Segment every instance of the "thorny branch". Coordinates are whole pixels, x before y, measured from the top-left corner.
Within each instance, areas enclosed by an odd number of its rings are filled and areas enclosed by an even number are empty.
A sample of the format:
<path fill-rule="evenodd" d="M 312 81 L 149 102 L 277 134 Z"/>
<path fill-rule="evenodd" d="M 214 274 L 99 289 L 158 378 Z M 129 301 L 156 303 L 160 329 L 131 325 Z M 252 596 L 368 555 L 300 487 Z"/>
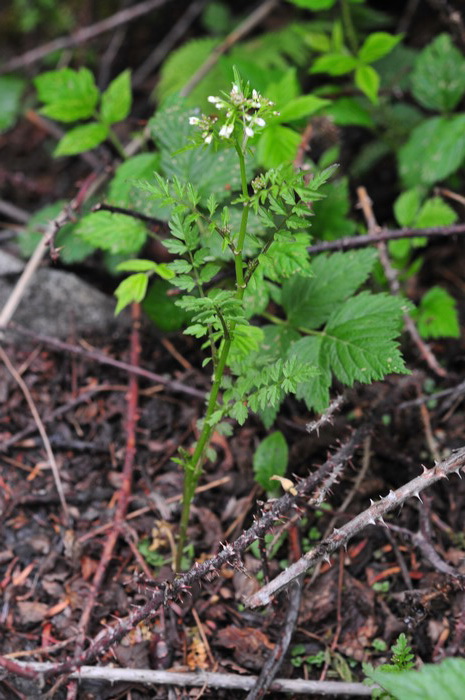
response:
<path fill-rule="evenodd" d="M 395 491 L 391 491 L 385 496 L 365 510 L 339 529 L 335 528 L 330 536 L 321 542 L 298 561 L 245 601 L 250 608 L 268 604 L 273 596 L 317 563 L 323 559 L 329 560 L 330 555 L 342 546 L 346 546 L 347 542 L 369 525 L 385 524 L 383 519 L 386 514 L 401 506 L 410 498 L 415 497 L 420 498 L 419 494 L 426 488 L 453 473 L 460 475 L 460 470 L 465 470 L 465 448 L 461 448 L 452 452 L 449 458 L 429 469 L 423 466 L 423 473 Z"/>

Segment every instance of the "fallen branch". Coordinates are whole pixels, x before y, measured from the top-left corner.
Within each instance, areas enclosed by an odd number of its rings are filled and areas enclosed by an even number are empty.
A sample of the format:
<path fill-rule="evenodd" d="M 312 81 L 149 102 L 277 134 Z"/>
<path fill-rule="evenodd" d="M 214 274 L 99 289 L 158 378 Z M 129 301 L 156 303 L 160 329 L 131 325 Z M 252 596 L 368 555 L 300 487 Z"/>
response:
<path fill-rule="evenodd" d="M 78 671 L 71 674 L 71 679 L 94 681 L 99 680 L 111 683 L 124 682 L 154 686 L 204 687 L 223 689 L 234 689 L 248 691 L 253 688 L 257 680 L 255 676 L 245 676 L 234 674 L 201 671 L 184 673 L 172 671 L 83 666 Z M 309 696 L 314 694 L 334 697 L 339 695 L 350 696 L 371 696 L 373 688 L 359 683 L 328 681 L 314 681 L 280 678 L 273 681 L 269 690 L 276 692 L 296 694 Z M 36 663 L 26 664 L 15 662 L 14 667 L 32 670 L 38 676 L 51 670 L 55 666 L 51 663 Z"/>
<path fill-rule="evenodd" d="M 297 562 L 289 567 L 272 581 L 246 600 L 245 604 L 252 608 L 269 604 L 272 597 L 313 566 L 323 559 L 329 561 L 330 555 L 342 546 L 346 546 L 351 539 L 369 525 L 384 524 L 383 516 L 395 509 L 400 507 L 410 498 L 415 497 L 420 498 L 419 493 L 439 480 L 446 478 L 453 473 L 460 475 L 460 470 L 465 469 L 465 447 L 452 451 L 449 458 L 429 469 L 423 466 L 423 473 L 395 491 L 391 491 L 385 496 L 365 510 L 339 529 L 335 528 L 330 536 L 322 541 L 305 555 Z"/>

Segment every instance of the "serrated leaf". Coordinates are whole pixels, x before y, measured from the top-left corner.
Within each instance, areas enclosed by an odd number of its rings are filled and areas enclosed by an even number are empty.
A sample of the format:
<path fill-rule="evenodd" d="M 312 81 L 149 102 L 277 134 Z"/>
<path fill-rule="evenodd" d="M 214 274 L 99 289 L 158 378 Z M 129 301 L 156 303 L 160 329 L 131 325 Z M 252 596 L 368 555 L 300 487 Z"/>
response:
<path fill-rule="evenodd" d="M 107 138 L 108 130 L 105 125 L 96 122 L 75 127 L 66 133 L 59 142 L 54 151 L 54 157 L 69 155 L 75 155 L 92 149 L 99 145 Z"/>
<path fill-rule="evenodd" d="M 314 410 L 319 413 L 323 412 L 329 405 L 329 391 L 332 380 L 328 354 L 322 351 L 323 341 L 323 336 L 316 336 L 312 337 L 304 337 L 294 343 L 289 350 L 289 357 L 296 357 L 299 361 L 308 363 L 309 365 L 318 367 L 319 372 L 317 376 L 309 379 L 299 385 L 296 394 L 296 398 L 304 400 L 309 410 Z"/>
<path fill-rule="evenodd" d="M 303 275 L 310 275 L 310 261 L 307 249 L 310 240 L 308 234 L 298 233 L 292 235 L 292 239 L 278 240 L 273 241 L 266 254 L 260 254 L 259 259 L 264 275 L 271 280 L 279 282 L 286 278 L 296 273 Z"/>
<path fill-rule="evenodd" d="M 0 117 L 0 134 L 14 125 L 16 119 L 20 112 L 21 106 L 21 99 L 27 83 L 19 77 L 7 75 L 8 76 L 0 76 L 0 102 L 1 106 Z"/>
<path fill-rule="evenodd" d="M 438 664 L 426 664 L 418 671 L 406 671 L 399 673 L 394 673 L 374 670 L 369 676 L 378 683 L 386 690 L 394 694 L 397 700 L 462 700 L 465 683 L 465 659 L 449 658 Z"/>
<path fill-rule="evenodd" d="M 275 117 L 277 122 L 289 122 L 300 119 L 315 113 L 327 105 L 331 104 L 329 100 L 317 97 L 313 95 L 307 95 L 303 96 L 297 97 L 287 102 L 284 107 L 279 108 L 279 116 Z"/>
<path fill-rule="evenodd" d="M 367 96 L 372 103 L 377 104 L 378 100 L 378 93 L 380 81 L 379 75 L 372 66 L 362 65 L 355 70 L 355 83 L 360 90 Z"/>
<path fill-rule="evenodd" d="M 166 221 L 169 217 L 169 209 L 160 205 L 159 201 L 154 199 L 151 195 L 140 187 L 139 180 L 153 181 L 154 173 L 160 169 L 160 155 L 156 153 L 143 153 L 129 158 L 117 168 L 114 176 L 111 180 L 106 201 L 117 206 L 135 209 L 135 210 Z"/>
<path fill-rule="evenodd" d="M 372 63 L 378 60 L 392 51 L 392 49 L 402 40 L 402 35 L 395 36 L 386 32 L 371 32 L 362 45 L 358 53 L 358 56 L 360 60 L 366 63 Z"/>
<path fill-rule="evenodd" d="M 95 247 L 115 253 L 137 253 L 144 243 L 147 235 L 147 231 L 143 223 L 135 219 L 125 216 L 104 211 L 90 213 L 81 219 L 74 232 Z"/>
<path fill-rule="evenodd" d="M 101 97 L 100 115 L 101 119 L 105 124 L 110 125 L 126 119 L 130 112 L 132 101 L 131 83 L 130 70 L 125 70 L 110 83 L 108 87 L 103 93 Z"/>
<path fill-rule="evenodd" d="M 340 381 L 351 386 L 356 380 L 366 383 L 383 378 L 386 374 L 407 372 L 397 344 L 394 339 L 399 333 L 402 322 L 402 313 L 409 307 L 402 300 L 383 294 L 372 295 L 368 292 L 363 292 L 349 299 L 341 308 L 332 314 L 325 329 L 323 344 L 330 357 L 331 369 Z"/>
<path fill-rule="evenodd" d="M 460 167 L 465 157 L 465 139 L 463 135 L 465 131 L 465 115 L 461 114 L 450 117 L 435 117 L 425 120 L 418 126 L 414 128 L 408 141 L 398 152 L 399 168 L 402 179 L 407 187 L 412 187 L 419 184 L 431 184 L 444 179 Z"/>
<path fill-rule="evenodd" d="M 394 214 L 398 224 L 403 227 L 410 227 L 413 223 L 419 211 L 421 203 L 421 193 L 419 188 L 413 188 L 402 193 L 396 200 L 394 204 Z"/>
<path fill-rule="evenodd" d="M 230 353 L 228 357 L 228 365 L 233 366 L 237 363 L 248 358 L 250 354 L 258 350 L 263 342 L 264 336 L 263 330 L 256 326 L 241 324 L 237 324 L 234 333 L 233 339 L 231 343 Z"/>
<path fill-rule="evenodd" d="M 78 71 L 68 68 L 64 68 L 56 71 L 49 71 L 41 74 L 34 79 L 34 83 L 37 90 L 39 98 L 46 106 L 41 109 L 41 113 L 47 116 L 66 123 L 93 117 L 99 98 L 99 93 L 92 73 L 86 68 L 82 68 Z"/>
<path fill-rule="evenodd" d="M 114 293 L 118 300 L 115 312 L 115 316 L 124 308 L 133 302 L 141 302 L 145 295 L 148 283 L 148 276 L 143 273 L 137 273 L 128 277 L 119 284 Z"/>
<path fill-rule="evenodd" d="M 448 226 L 454 223 L 457 219 L 457 213 L 440 197 L 437 196 L 427 199 L 421 208 L 415 221 L 415 227 L 421 228 L 432 227 Z"/>
<path fill-rule="evenodd" d="M 453 110 L 460 101 L 465 92 L 465 60 L 462 54 L 453 44 L 449 34 L 441 34 L 434 39 L 419 55 L 416 61 L 414 70 L 411 76 L 412 91 L 416 99 L 426 108 L 446 112 Z"/>
<path fill-rule="evenodd" d="M 455 299 L 445 290 L 438 286 L 434 286 L 425 293 L 422 298 L 419 306 L 412 315 L 417 324 L 418 330 L 423 338 L 428 339 L 428 338 L 451 337 L 456 338 L 460 337 L 460 328 Z"/>
<path fill-rule="evenodd" d="M 351 205 L 349 189 L 349 182 L 346 176 L 324 186 L 321 191 L 325 196 L 320 201 L 314 202 L 313 206 L 314 216 L 312 220 L 312 232 L 315 239 L 332 240 L 345 236 L 349 236 L 354 234 L 356 226 L 354 222 L 349 216 Z"/>
<path fill-rule="evenodd" d="M 305 278 L 295 275 L 283 283 L 281 300 L 287 316 L 288 322 L 295 328 L 301 327 L 309 329 L 316 329 L 326 322 L 335 308 L 353 294 L 367 279 L 377 259 L 377 251 L 368 249 L 346 253 L 336 253 L 329 256 L 320 255 L 312 260 L 311 267 L 313 275 L 311 279 Z"/>
<path fill-rule="evenodd" d="M 261 442 L 256 451 L 253 458 L 253 468 L 256 481 L 267 491 L 276 491 L 276 484 L 269 479 L 274 475 L 283 476 L 286 472 L 288 461 L 288 447 L 284 436 L 280 431 L 276 431 L 268 436 Z"/>

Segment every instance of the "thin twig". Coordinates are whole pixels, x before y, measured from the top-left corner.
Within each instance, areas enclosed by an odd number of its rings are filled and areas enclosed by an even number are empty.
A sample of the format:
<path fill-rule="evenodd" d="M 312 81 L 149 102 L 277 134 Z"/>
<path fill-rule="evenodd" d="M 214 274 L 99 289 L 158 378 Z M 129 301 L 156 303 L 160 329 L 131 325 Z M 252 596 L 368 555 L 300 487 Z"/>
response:
<path fill-rule="evenodd" d="M 206 685 L 211 688 L 248 691 L 253 687 L 257 680 L 255 676 L 202 671 L 186 673 L 128 668 L 120 668 L 101 666 L 96 667 L 84 666 L 71 675 L 72 679 L 105 681 L 109 683 L 126 682 L 133 684 L 142 684 L 152 686 L 202 687 Z M 371 697 L 372 687 L 357 683 L 330 681 L 323 682 L 281 678 L 273 681 L 270 690 L 275 692 L 304 695 L 309 697 L 315 694 L 331 697 L 342 695 Z M 16 669 L 27 669 L 37 677 L 53 669 L 53 664 L 36 662 L 27 665 L 19 662 L 13 663 Z M 2 665 L 2 657 L 0 657 L 0 665 Z"/>
<path fill-rule="evenodd" d="M 413 342 L 418 348 L 420 355 L 430 368 L 433 371 L 440 377 L 446 376 L 446 372 L 439 364 L 436 358 L 427 344 L 423 341 L 413 320 L 408 313 L 404 313 L 403 316 L 405 326 Z M 380 240 L 375 246 L 378 248 L 380 260 L 392 294 L 395 296 L 400 296 L 400 285 L 398 279 L 396 270 L 392 267 L 388 254 L 386 243 Z M 372 208 L 372 204 L 365 187 L 358 187 L 357 192 L 359 203 L 364 215 L 368 228 L 369 234 L 376 236 L 381 230 L 377 222 Z"/>
<path fill-rule="evenodd" d="M 67 527 L 69 526 L 70 518 L 63 487 L 58 467 L 44 426 L 29 390 L 26 384 L 11 362 L 4 349 L 0 345 L 0 357 L 3 362 L 17 383 L 23 393 L 42 439 L 52 471 L 56 487 L 62 508 L 64 521 Z"/>
<path fill-rule="evenodd" d="M 146 0 L 129 8 L 120 11 L 92 25 L 80 29 L 73 34 L 58 38 L 39 47 L 33 49 L 18 57 L 14 58 L 0 66 L 0 73 L 9 73 L 33 64 L 53 52 L 74 47 L 84 43 L 104 33 L 111 31 L 120 26 L 138 18 L 165 4 L 169 0 Z"/>
<path fill-rule="evenodd" d="M 132 81 L 133 87 L 139 86 L 155 69 L 161 63 L 181 37 L 185 34 L 188 28 L 202 11 L 206 4 L 206 0 L 195 0 L 189 6 L 186 11 L 171 28 L 169 31 L 157 45 L 153 52 L 149 55 L 138 69 L 134 72 Z"/>
<path fill-rule="evenodd" d="M 465 223 L 447 226 L 422 228 L 415 229 L 411 228 L 394 229 L 380 228 L 378 233 L 374 234 L 371 233 L 358 236 L 349 236 L 330 241 L 325 241 L 314 244 L 307 249 L 310 254 L 315 254 L 323 252 L 340 251 L 344 251 L 361 248 L 384 241 L 396 240 L 410 238 L 424 237 L 428 238 L 441 237 L 449 237 L 465 234 Z"/>
<path fill-rule="evenodd" d="M 260 5 L 239 25 L 213 50 L 211 54 L 190 79 L 181 91 L 181 96 L 187 96 L 208 73 L 216 64 L 221 56 L 225 53 L 236 43 L 246 35 L 274 9 L 278 4 L 278 0 L 266 0 Z"/>
<path fill-rule="evenodd" d="M 99 351 L 87 350 L 79 346 L 73 345 L 49 336 L 36 333 L 16 323 L 10 322 L 6 330 L 15 332 L 33 338 L 34 340 L 58 351 L 70 353 L 103 364 L 108 365 L 145 378 L 162 385 L 172 390 L 200 398 L 205 398 L 205 393 L 195 388 L 184 384 L 176 380 L 169 379 L 160 375 L 139 367 L 135 367 L 130 364 L 112 358 Z"/>
<path fill-rule="evenodd" d="M 289 589 L 288 604 L 283 631 L 278 641 L 266 660 L 263 666 L 260 674 L 254 687 L 247 696 L 246 700 L 260 700 L 268 690 L 272 688 L 274 680 L 284 660 L 291 641 L 297 623 L 300 607 L 302 595 L 302 577 L 293 582 Z"/>
<path fill-rule="evenodd" d="M 296 563 L 292 565 L 273 580 L 245 601 L 250 608 L 269 604 L 271 598 L 319 561 L 323 559 L 328 560 L 331 553 L 346 545 L 353 537 L 361 532 L 366 526 L 378 523 L 385 524 L 383 518 L 388 513 L 402 506 L 409 498 L 418 497 L 421 491 L 453 473 L 460 474 L 460 470 L 465 469 L 465 448 L 461 448 L 452 452 L 449 458 L 429 469 L 423 466 L 423 473 L 395 491 L 390 490 L 387 495 L 376 502 L 339 529 L 334 529 L 332 534 L 313 548 Z"/>

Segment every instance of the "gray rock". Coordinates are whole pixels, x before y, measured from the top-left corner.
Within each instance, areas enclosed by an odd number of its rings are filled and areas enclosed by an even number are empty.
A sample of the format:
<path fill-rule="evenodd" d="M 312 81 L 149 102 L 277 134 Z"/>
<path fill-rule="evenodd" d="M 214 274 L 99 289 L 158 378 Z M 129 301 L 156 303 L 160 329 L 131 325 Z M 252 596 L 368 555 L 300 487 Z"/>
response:
<path fill-rule="evenodd" d="M 93 335 L 105 336 L 128 327 L 129 314 L 124 312 L 117 317 L 114 316 L 115 300 L 105 295 L 72 273 L 50 268 L 39 268 L 28 286 L 12 320 L 36 332 L 65 339 L 70 336 Z M 22 262 L 0 251 L 0 308 L 5 304 L 13 289 L 18 277 L 12 273 L 21 271 Z"/>

